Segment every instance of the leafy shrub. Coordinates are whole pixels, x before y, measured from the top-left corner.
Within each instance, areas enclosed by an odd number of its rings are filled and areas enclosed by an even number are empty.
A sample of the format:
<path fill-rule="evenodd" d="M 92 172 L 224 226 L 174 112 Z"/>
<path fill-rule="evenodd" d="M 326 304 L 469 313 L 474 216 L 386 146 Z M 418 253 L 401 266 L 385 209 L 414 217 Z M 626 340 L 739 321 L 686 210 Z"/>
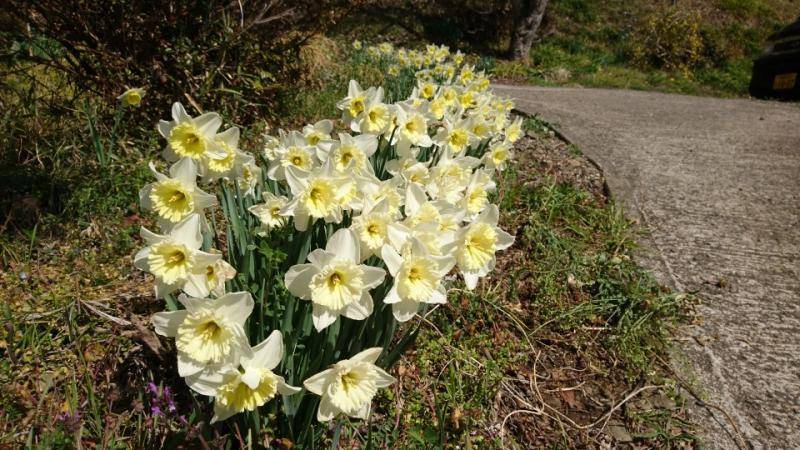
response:
<path fill-rule="evenodd" d="M 704 43 L 700 32 L 701 16 L 697 11 L 690 11 L 674 6 L 657 8 L 645 18 L 638 28 L 634 31 L 632 52 L 634 61 L 641 66 L 680 72 L 687 76 L 691 75 L 692 70 L 701 64 L 703 55 Z"/>
<path fill-rule="evenodd" d="M 13 40 L 25 43 L 16 47 L 14 57 L 27 62 L 44 64 L 66 73 L 79 91 L 91 91 L 110 99 L 119 94 L 122 84 L 148 88 L 157 102 L 186 93 L 198 103 L 212 102 L 216 104 L 237 103 L 230 108 L 241 116 L 233 119 L 242 120 L 255 116 L 259 106 L 271 101 L 280 82 L 297 79 L 296 51 L 305 40 L 348 11 L 356 0 L 286 0 L 269 2 L 206 0 L 194 2 L 144 0 L 135 2 L 117 0 L 100 2 L 81 0 L 46 0 L 38 1 L 10 0 L 8 11 L 12 18 Z"/>

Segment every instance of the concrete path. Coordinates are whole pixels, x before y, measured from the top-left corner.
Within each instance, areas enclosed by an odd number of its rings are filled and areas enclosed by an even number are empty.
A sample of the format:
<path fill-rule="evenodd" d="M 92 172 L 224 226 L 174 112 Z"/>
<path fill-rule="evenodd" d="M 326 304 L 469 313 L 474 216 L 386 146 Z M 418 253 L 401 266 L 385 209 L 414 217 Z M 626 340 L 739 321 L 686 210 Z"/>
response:
<path fill-rule="evenodd" d="M 708 395 L 707 401 L 727 410 L 730 421 L 720 412 L 694 406 L 694 418 L 702 424 L 705 443 L 709 448 L 729 449 L 746 446 L 761 449 L 800 449 L 800 106 L 759 101 L 719 99 L 619 90 L 495 86 L 496 93 L 515 98 L 520 110 L 543 117 L 603 168 L 612 195 L 650 231 L 644 261 L 661 280 L 679 291 L 699 293 L 702 322 L 687 328 L 681 341 L 685 356 L 692 364 L 700 389 Z"/>

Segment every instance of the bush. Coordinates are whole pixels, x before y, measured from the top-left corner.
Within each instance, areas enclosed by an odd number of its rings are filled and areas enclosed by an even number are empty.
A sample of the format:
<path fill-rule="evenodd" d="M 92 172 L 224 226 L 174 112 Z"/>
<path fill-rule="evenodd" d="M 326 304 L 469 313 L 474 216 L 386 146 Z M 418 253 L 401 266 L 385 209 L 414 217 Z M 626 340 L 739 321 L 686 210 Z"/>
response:
<path fill-rule="evenodd" d="M 132 2 L 118 0 L 98 2 L 85 0 L 44 0 L 40 1 L 10 0 L 12 39 L 18 42 L 13 57 L 21 61 L 42 64 L 66 73 L 78 91 L 92 91 L 110 100 L 119 94 L 123 85 L 145 87 L 159 102 L 186 93 L 199 103 L 225 104 L 232 101 L 238 104 L 229 109 L 241 115 L 233 120 L 244 120 L 255 116 L 259 106 L 270 103 L 280 82 L 297 79 L 296 51 L 309 37 L 348 12 L 356 0 L 313 0 L 261 2 L 210 0 L 192 2 L 147 0 Z"/>
<path fill-rule="evenodd" d="M 656 9 L 645 18 L 638 28 L 634 30 L 632 54 L 634 60 L 638 65 L 653 68 L 680 72 L 687 76 L 691 76 L 692 70 L 702 63 L 704 44 L 700 31 L 701 17 L 698 12 L 685 10 L 676 6 L 669 6 Z"/>

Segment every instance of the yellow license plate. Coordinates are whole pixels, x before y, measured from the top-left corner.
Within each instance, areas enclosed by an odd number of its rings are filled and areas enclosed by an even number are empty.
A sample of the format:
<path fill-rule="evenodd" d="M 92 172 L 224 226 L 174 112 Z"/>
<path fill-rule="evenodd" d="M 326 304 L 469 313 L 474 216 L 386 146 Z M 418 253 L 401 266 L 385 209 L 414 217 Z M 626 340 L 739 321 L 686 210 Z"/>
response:
<path fill-rule="evenodd" d="M 773 82 L 773 89 L 778 90 L 786 90 L 794 88 L 796 81 L 797 77 L 797 73 L 788 73 L 784 74 L 776 75 Z"/>

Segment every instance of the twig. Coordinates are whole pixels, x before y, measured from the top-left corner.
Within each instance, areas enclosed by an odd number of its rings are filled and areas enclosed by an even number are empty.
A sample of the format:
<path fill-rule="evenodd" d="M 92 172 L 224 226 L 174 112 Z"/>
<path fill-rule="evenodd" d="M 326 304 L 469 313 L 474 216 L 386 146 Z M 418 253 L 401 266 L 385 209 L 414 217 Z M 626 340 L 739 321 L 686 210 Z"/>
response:
<path fill-rule="evenodd" d="M 128 321 L 111 315 L 101 310 L 92 304 L 94 303 L 90 301 L 84 301 L 78 300 L 78 302 L 82 304 L 90 311 L 103 318 L 122 326 L 130 326 L 133 324 Z"/>

